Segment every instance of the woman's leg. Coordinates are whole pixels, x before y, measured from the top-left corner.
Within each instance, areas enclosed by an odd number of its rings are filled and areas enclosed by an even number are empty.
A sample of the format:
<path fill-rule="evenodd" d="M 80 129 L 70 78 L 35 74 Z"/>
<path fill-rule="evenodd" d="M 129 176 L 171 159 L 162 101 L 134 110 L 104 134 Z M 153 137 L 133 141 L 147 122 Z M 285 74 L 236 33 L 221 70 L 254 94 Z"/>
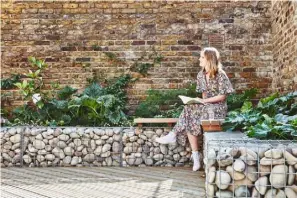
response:
<path fill-rule="evenodd" d="M 193 165 L 193 171 L 196 171 L 200 169 L 200 157 L 198 151 L 198 136 L 193 135 L 189 133 L 187 133 L 188 138 L 191 146 L 192 152 L 192 156 L 194 164 Z"/>
<path fill-rule="evenodd" d="M 167 144 L 176 142 L 177 138 L 175 137 L 179 134 L 177 133 L 182 133 L 185 128 L 187 124 L 187 119 L 186 115 L 188 114 L 189 110 L 190 109 L 188 105 L 185 105 L 183 110 L 180 116 L 179 115 L 179 119 L 169 134 L 160 138 L 156 138 L 156 140 L 155 141 L 162 144 Z"/>
<path fill-rule="evenodd" d="M 191 133 L 187 133 L 188 138 L 191 146 L 192 151 L 198 151 L 198 136 L 192 135 Z"/>

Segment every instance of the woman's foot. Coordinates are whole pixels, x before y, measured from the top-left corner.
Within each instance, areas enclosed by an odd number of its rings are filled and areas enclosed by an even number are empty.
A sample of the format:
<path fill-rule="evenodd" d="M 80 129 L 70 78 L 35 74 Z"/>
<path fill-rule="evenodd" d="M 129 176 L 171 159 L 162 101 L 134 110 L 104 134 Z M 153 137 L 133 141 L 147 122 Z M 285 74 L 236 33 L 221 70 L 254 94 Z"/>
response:
<path fill-rule="evenodd" d="M 193 171 L 198 171 L 200 168 L 201 167 L 200 162 L 200 155 L 198 151 L 192 151 L 192 156 L 191 156 L 193 160 L 194 164 L 193 165 Z"/>
<path fill-rule="evenodd" d="M 164 136 L 160 138 L 156 138 L 156 139 L 155 141 L 161 144 L 166 144 L 175 143 L 176 141 L 176 134 L 174 132 L 170 132 L 170 133 L 165 136 Z"/>

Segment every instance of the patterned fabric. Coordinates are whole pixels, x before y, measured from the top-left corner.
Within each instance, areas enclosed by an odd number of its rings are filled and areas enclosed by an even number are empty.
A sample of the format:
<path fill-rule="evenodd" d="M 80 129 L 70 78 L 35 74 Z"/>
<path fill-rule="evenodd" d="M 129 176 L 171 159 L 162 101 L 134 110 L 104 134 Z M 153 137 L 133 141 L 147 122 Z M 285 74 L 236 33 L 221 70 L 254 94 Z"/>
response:
<path fill-rule="evenodd" d="M 187 132 L 193 135 L 197 136 L 201 134 L 201 124 L 200 119 L 209 119 L 208 112 L 208 108 L 212 107 L 214 114 L 214 119 L 224 119 L 227 113 L 227 105 L 226 101 L 222 101 L 222 102 L 206 104 L 207 105 L 199 104 L 193 104 L 185 105 L 183 110 L 180 116 L 178 121 L 174 127 L 172 131 L 177 133 L 177 139 L 178 143 L 184 146 L 187 141 Z M 197 76 L 197 83 L 196 92 L 206 92 L 207 98 L 213 97 L 219 95 L 227 95 L 234 92 L 232 85 L 229 79 L 224 71 L 219 71 L 217 75 L 207 83 L 205 73 L 202 71 L 200 71 Z"/>

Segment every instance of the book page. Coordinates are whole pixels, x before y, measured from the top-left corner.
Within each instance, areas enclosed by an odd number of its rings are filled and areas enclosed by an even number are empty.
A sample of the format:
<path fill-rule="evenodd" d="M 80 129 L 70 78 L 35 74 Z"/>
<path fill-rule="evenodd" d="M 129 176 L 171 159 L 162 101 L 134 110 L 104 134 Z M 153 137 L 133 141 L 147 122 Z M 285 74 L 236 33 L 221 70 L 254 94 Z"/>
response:
<path fill-rule="evenodd" d="M 200 104 L 198 103 L 203 104 L 204 104 L 201 99 L 197 98 L 193 98 L 185 96 L 179 95 L 178 97 L 181 99 L 184 104 Z"/>

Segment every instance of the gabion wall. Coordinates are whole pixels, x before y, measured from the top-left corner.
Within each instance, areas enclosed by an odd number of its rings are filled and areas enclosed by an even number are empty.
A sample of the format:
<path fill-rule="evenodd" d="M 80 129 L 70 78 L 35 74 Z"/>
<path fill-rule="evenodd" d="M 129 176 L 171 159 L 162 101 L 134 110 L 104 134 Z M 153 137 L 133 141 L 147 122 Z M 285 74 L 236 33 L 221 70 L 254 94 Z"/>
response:
<path fill-rule="evenodd" d="M 164 135 L 169 131 L 165 128 L 161 128 L 143 129 L 140 134 L 135 134 L 135 128 L 91 128 L 75 127 L 57 128 L 35 127 L 14 127 L 12 128 L 1 128 L 0 138 L 1 136 L 1 167 L 20 166 L 38 167 L 55 166 L 148 166 L 182 166 L 188 164 L 190 156 L 190 148 L 183 147 L 177 144 L 164 145 L 160 145 L 153 140 L 156 138 Z"/>
<path fill-rule="evenodd" d="M 239 197 L 268 198 L 272 197 L 293 198 L 297 198 L 297 176 L 296 172 L 297 168 L 297 142 L 287 141 L 274 141 L 242 140 L 236 139 L 238 140 L 211 140 L 206 143 L 205 157 L 204 159 L 206 175 L 206 185 L 207 197 Z"/>

